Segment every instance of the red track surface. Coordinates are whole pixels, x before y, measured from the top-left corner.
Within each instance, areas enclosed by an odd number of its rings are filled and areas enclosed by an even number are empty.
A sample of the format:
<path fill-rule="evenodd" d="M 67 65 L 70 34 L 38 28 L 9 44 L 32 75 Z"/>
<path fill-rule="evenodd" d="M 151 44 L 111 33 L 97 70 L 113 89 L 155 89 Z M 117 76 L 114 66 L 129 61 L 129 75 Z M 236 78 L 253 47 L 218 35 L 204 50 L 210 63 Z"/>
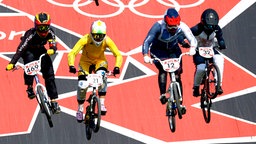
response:
<path fill-rule="evenodd" d="M 155 75 L 119 84 L 108 89 L 108 94 L 106 104 L 109 111 L 104 120 L 129 129 L 167 142 L 176 141 L 208 139 L 251 136 L 256 134 L 256 126 L 237 120 L 212 113 L 212 120 L 209 125 L 204 122 L 201 110 L 190 105 L 200 102 L 199 99 L 192 97 L 192 87 L 194 68 L 191 57 L 184 57 L 184 73 L 182 77 L 184 88 L 184 103 L 187 107 L 187 113 L 182 120 L 177 120 L 177 129 L 175 133 L 170 132 L 165 113 L 165 107 L 160 104 L 158 95 L 157 76 Z M 23 80 L 22 71 L 10 72 L 5 72 L 4 67 L 10 62 L 1 56 L 0 63 L 2 67 L 0 70 L 1 75 L 0 94 L 1 99 L 0 104 L 1 113 L 0 122 L 0 135 L 10 133 L 26 131 L 30 123 L 36 107 L 36 101 L 31 101 L 27 98 L 23 84 Z M 109 36 L 114 40 L 121 51 L 125 53 L 140 46 L 152 24 L 160 18 L 146 18 L 136 15 L 127 8 L 120 14 L 110 18 L 102 18 L 107 24 Z M 30 4 L 21 2 L 5 1 L 3 3 L 31 15 L 43 10 L 51 14 L 53 23 L 82 35 L 89 31 L 89 27 L 92 21 L 98 19 L 84 16 L 76 12 L 73 8 L 56 6 L 42 0 L 31 1 Z M 7 52 L 15 52 L 19 41 L 19 35 L 12 38 L 10 36 L 11 31 L 23 31 L 33 26 L 33 22 L 25 16 L 10 16 L 4 17 L 0 16 L 0 31 L 6 34 L 5 38 L 1 39 L 0 43 L 1 47 L 0 51 L 2 55 Z M 233 64 L 229 61 L 225 60 L 225 67 L 223 88 L 225 92 L 222 96 L 245 89 L 256 85 L 256 79 Z M 183 21 L 192 26 L 198 22 L 202 11 L 210 6 L 219 12 L 221 18 L 233 7 L 240 1 L 238 0 L 225 0 L 220 6 L 219 1 L 213 0 L 208 0 L 199 6 L 190 8 L 181 8 L 180 13 Z M 147 14 L 162 15 L 167 7 L 159 4 L 155 1 L 151 1 L 146 5 L 135 8 L 139 11 Z M 80 7 L 84 12 L 100 14 L 113 13 L 119 9 L 102 3 L 100 9 L 92 4 L 86 7 Z M 69 76 L 74 77 L 74 75 L 68 73 L 67 60 L 66 53 L 59 64 L 57 71 L 56 76 Z M 59 101 L 61 106 L 76 110 L 76 95 L 60 100 Z M 140 53 L 129 55 L 140 63 L 144 64 Z M 195 3 L 195 0 L 182 1 L 178 3 L 185 4 Z M 156 72 L 156 68 L 151 65 L 144 65 Z M 60 0 L 66 4 L 74 2 L 69 0 Z M 66 50 L 63 45 L 59 45 L 59 50 Z M 125 56 L 124 63 L 128 57 Z M 239 85 L 232 85 L 235 83 L 239 83 Z"/>

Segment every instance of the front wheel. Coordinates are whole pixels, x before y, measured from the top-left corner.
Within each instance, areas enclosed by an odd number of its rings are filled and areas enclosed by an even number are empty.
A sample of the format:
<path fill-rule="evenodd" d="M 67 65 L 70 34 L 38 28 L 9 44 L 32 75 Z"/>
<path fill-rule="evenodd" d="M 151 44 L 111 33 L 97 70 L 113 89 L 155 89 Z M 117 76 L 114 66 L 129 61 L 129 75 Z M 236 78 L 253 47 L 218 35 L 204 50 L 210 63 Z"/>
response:
<path fill-rule="evenodd" d="M 51 119 L 51 113 L 50 109 L 48 105 L 49 105 L 49 103 L 46 99 L 45 101 L 46 97 L 47 96 L 45 96 L 43 91 L 43 87 L 39 85 L 38 87 L 37 85 L 37 92 L 39 96 L 40 102 L 39 101 L 40 107 L 45 114 L 49 125 L 51 127 L 53 127 L 53 123 Z"/>
<path fill-rule="evenodd" d="M 204 119 L 206 123 L 210 123 L 211 115 L 210 109 L 211 107 L 211 99 L 207 98 L 207 96 L 206 95 L 202 95 L 200 100 L 201 104 L 201 108 L 203 113 Z"/>
<path fill-rule="evenodd" d="M 168 119 L 169 127 L 171 131 L 171 132 L 175 132 L 176 129 L 176 125 L 175 116 L 173 112 L 171 112 L 171 107 L 170 110 L 167 106 L 166 110 L 166 114 L 167 113 L 171 115 L 167 115 Z"/>
<path fill-rule="evenodd" d="M 92 107 L 93 113 L 92 111 L 92 116 L 94 124 L 93 128 L 92 128 L 94 132 L 98 132 L 100 127 L 101 119 L 101 105 L 100 100 L 97 96 L 93 96 L 92 101 L 93 99 Z"/>
<path fill-rule="evenodd" d="M 212 99 L 216 98 L 218 94 L 218 90 L 220 89 L 220 72 L 218 66 L 214 64 L 210 64 L 212 65 L 209 65 L 207 73 L 208 79 L 207 84 L 208 82 L 207 91 L 208 97 Z"/>
<path fill-rule="evenodd" d="M 85 124 L 86 136 L 87 140 L 90 140 L 92 135 L 92 130 L 89 124 Z"/>
<path fill-rule="evenodd" d="M 175 98 L 177 108 L 178 114 L 179 119 L 182 119 L 182 114 L 180 100 L 181 95 L 180 97 L 178 90 L 178 86 L 175 84 L 174 83 L 173 88 L 174 100 Z"/>

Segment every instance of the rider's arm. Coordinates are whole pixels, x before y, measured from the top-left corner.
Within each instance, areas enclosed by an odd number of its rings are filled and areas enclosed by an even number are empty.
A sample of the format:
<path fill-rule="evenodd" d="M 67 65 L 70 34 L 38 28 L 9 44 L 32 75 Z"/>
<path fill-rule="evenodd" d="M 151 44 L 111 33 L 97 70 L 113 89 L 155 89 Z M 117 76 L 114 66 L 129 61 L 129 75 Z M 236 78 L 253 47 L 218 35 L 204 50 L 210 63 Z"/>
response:
<path fill-rule="evenodd" d="M 84 36 L 79 40 L 77 42 L 70 52 L 69 51 L 68 58 L 68 65 L 70 66 L 74 66 L 75 60 L 76 55 L 83 49 L 87 42 L 87 40 L 86 35 Z"/>
<path fill-rule="evenodd" d="M 180 24 L 180 27 L 185 35 L 190 44 L 191 49 L 192 48 L 196 48 L 197 46 L 197 41 L 189 27 L 184 23 L 182 21 Z"/>
<path fill-rule="evenodd" d="M 190 28 L 194 36 L 197 36 L 201 34 L 203 30 L 202 27 L 201 23 L 198 24 Z"/>
<path fill-rule="evenodd" d="M 106 36 L 106 43 L 108 47 L 113 54 L 116 58 L 115 67 L 116 67 L 120 68 L 122 64 L 123 60 L 123 58 L 121 54 L 116 45 L 110 37 Z"/>
<path fill-rule="evenodd" d="M 142 54 L 145 55 L 143 56 L 148 55 L 150 47 L 150 46 L 155 38 L 161 30 L 161 26 L 159 22 L 156 22 L 151 28 L 148 33 L 143 43 L 142 48 Z"/>
<path fill-rule="evenodd" d="M 51 35 L 51 39 L 48 40 L 49 46 L 49 48 L 54 50 L 54 53 L 56 53 L 57 49 L 57 43 L 55 34 L 53 30 L 51 29 L 50 28 L 49 32 Z"/>
<path fill-rule="evenodd" d="M 220 49 L 226 49 L 225 41 L 223 37 L 222 29 L 218 26 L 217 27 L 215 32 L 216 34 L 216 38 L 218 42 Z"/>
<path fill-rule="evenodd" d="M 22 55 L 25 50 L 27 49 L 29 41 L 31 40 L 33 36 L 32 29 L 31 29 L 27 31 L 21 39 L 21 41 L 18 47 L 17 48 L 16 52 L 12 58 L 10 62 L 10 63 L 15 65 L 19 59 Z"/>

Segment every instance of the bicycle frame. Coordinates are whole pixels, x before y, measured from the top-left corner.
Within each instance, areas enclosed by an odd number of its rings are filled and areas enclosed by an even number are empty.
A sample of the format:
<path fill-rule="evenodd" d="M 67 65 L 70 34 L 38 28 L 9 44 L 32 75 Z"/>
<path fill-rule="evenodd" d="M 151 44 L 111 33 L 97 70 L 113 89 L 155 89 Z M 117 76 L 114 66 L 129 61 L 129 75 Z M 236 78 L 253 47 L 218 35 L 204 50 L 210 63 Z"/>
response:
<path fill-rule="evenodd" d="M 210 58 L 212 58 L 214 54 L 213 47 L 211 46 L 209 47 L 199 47 L 198 50 L 200 55 L 205 58 L 205 71 L 203 79 L 203 87 L 201 90 L 201 97 L 200 99 L 202 112 L 206 123 L 208 123 L 210 122 L 210 118 L 211 116 L 210 111 L 212 103 L 212 99 L 216 97 L 217 95 L 217 93 L 215 87 L 214 85 L 215 92 L 213 93 L 211 93 L 211 89 L 210 84 L 211 83 L 217 84 L 217 89 L 219 88 L 220 84 L 219 80 L 220 78 L 218 66 L 213 63 L 210 62 Z M 212 75 L 213 75 L 213 80 L 209 77 Z M 213 69 L 214 71 L 211 70 Z"/>

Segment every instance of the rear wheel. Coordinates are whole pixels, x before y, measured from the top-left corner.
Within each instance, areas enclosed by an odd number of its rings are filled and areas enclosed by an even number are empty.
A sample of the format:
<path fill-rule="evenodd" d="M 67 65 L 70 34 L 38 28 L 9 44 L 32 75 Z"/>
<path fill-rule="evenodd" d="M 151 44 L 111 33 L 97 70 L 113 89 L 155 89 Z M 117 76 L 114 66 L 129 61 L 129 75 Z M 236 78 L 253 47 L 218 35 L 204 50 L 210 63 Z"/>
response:
<path fill-rule="evenodd" d="M 101 106 L 100 99 L 96 96 L 94 96 L 92 100 L 93 100 L 92 109 L 93 109 L 92 118 L 94 125 L 92 128 L 94 132 L 98 132 L 100 127 L 101 117 Z"/>
<path fill-rule="evenodd" d="M 212 99 L 216 98 L 218 94 L 218 90 L 220 89 L 220 72 L 218 66 L 214 65 L 216 64 L 213 64 L 209 65 L 207 73 L 208 77 L 208 82 L 207 91 L 208 97 Z"/>
<path fill-rule="evenodd" d="M 44 110 L 41 110 L 45 113 L 49 126 L 52 127 L 53 127 L 53 123 L 51 117 L 51 113 L 50 109 L 48 105 L 49 105 L 49 102 L 44 99 L 46 99 L 46 95 L 45 97 L 42 86 L 37 86 L 37 92 L 39 96 L 40 101 L 39 105 L 40 103 L 40 107 Z"/>

